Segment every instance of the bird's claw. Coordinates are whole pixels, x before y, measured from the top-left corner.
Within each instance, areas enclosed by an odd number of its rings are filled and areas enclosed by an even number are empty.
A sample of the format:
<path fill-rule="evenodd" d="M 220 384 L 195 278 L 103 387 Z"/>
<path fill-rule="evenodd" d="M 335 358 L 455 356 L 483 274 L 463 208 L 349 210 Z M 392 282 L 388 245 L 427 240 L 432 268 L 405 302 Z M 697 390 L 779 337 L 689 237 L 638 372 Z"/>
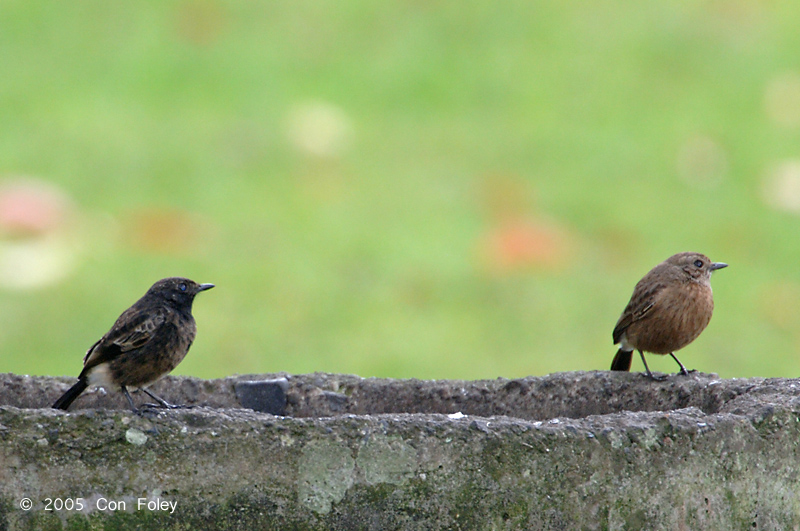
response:
<path fill-rule="evenodd" d="M 191 405 L 177 404 L 171 404 L 167 402 L 162 403 L 146 403 L 142 404 L 142 407 L 157 409 L 187 409 L 195 407 Z"/>

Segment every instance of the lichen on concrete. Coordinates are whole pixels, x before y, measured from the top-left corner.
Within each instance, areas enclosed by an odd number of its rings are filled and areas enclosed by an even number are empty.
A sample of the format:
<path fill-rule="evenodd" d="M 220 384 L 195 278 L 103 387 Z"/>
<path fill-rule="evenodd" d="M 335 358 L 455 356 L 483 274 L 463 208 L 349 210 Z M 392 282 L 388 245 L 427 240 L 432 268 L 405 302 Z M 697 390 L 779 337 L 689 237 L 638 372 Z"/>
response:
<path fill-rule="evenodd" d="M 312 511 L 324 514 L 330 512 L 332 504 L 340 502 L 354 482 L 355 460 L 348 445 L 334 439 L 318 439 L 310 442 L 303 447 L 299 462 L 298 473 L 298 495 L 300 503 Z"/>
<path fill-rule="evenodd" d="M 362 474 L 367 485 L 377 485 L 384 483 L 400 486 L 416 474 L 417 454 L 416 449 L 397 436 L 388 437 L 377 434 L 371 436 L 358 451 L 356 463 Z"/>

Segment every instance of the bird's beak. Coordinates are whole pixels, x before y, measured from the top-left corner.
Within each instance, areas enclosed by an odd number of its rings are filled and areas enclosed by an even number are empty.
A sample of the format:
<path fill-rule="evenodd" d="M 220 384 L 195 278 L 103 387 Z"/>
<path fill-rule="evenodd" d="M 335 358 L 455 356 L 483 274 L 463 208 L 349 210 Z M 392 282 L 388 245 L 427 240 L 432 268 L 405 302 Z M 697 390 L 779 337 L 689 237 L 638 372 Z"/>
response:
<path fill-rule="evenodd" d="M 724 268 L 728 266 L 728 264 L 719 262 L 713 262 L 709 267 L 710 270 L 713 271 L 715 270 Z"/>
<path fill-rule="evenodd" d="M 198 292 L 205 291 L 215 287 L 215 285 L 213 284 L 207 283 L 203 283 L 205 284 L 201 284 L 198 289 Z"/>

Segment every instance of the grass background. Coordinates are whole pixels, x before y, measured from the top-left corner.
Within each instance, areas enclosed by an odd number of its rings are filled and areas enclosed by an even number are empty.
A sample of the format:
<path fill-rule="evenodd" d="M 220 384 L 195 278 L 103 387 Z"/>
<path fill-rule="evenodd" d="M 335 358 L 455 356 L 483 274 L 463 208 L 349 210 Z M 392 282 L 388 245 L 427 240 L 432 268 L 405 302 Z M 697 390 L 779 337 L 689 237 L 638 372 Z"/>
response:
<path fill-rule="evenodd" d="M 638 278 L 675 251 L 697 250 L 731 266 L 713 276 L 717 309 L 707 332 L 678 355 L 687 366 L 726 377 L 800 375 L 800 218 L 793 204 L 792 174 L 780 189 L 781 170 L 800 157 L 800 9 L 794 2 L 698 1 L 568 3 L 555 1 L 407 1 L 391 3 L 361 1 L 221 2 L 217 0 L 113 3 L 8 0 L 0 4 L 0 184 L 28 176 L 57 186 L 72 199 L 72 212 L 60 230 L 73 254 L 73 267 L 39 288 L 0 290 L 0 370 L 26 374 L 77 375 L 84 351 L 159 277 L 179 275 L 218 285 L 195 302 L 199 338 L 176 373 L 215 378 L 235 373 L 332 371 L 366 376 L 477 379 L 608 368 L 613 354 L 611 331 Z M 654 370 L 675 371 L 674 361 L 658 357 L 649 363 Z"/>

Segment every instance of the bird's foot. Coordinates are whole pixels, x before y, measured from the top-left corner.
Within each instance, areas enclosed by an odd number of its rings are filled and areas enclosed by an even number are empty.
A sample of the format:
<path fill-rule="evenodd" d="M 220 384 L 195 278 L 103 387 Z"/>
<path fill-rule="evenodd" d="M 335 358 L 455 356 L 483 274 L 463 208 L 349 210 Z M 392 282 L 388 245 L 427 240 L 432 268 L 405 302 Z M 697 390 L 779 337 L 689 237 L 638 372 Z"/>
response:
<path fill-rule="evenodd" d="M 697 370 L 696 369 L 688 370 L 684 367 L 681 367 L 681 370 L 676 374 L 687 376 L 690 374 L 697 372 Z"/>
<path fill-rule="evenodd" d="M 172 404 L 165 401 L 159 403 L 145 403 L 141 406 L 152 409 L 187 409 L 196 407 L 192 405 L 178 404 Z"/>
<path fill-rule="evenodd" d="M 667 375 L 661 375 L 657 376 L 652 373 L 653 372 L 647 371 L 645 376 L 654 381 L 659 381 L 659 382 L 667 380 L 669 376 Z"/>
<path fill-rule="evenodd" d="M 688 375 L 689 373 L 696 372 L 696 370 L 693 370 L 689 371 L 674 354 L 675 353 L 669 352 L 670 355 L 680 367 L 680 370 L 678 374 L 684 375 Z"/>
<path fill-rule="evenodd" d="M 152 403 L 146 403 L 142 405 L 151 408 L 178 409 L 190 408 L 194 406 L 190 406 L 181 404 L 172 404 L 161 398 L 150 391 L 146 388 L 141 388 L 141 392 L 142 391 L 155 400 L 158 404 Z"/>

